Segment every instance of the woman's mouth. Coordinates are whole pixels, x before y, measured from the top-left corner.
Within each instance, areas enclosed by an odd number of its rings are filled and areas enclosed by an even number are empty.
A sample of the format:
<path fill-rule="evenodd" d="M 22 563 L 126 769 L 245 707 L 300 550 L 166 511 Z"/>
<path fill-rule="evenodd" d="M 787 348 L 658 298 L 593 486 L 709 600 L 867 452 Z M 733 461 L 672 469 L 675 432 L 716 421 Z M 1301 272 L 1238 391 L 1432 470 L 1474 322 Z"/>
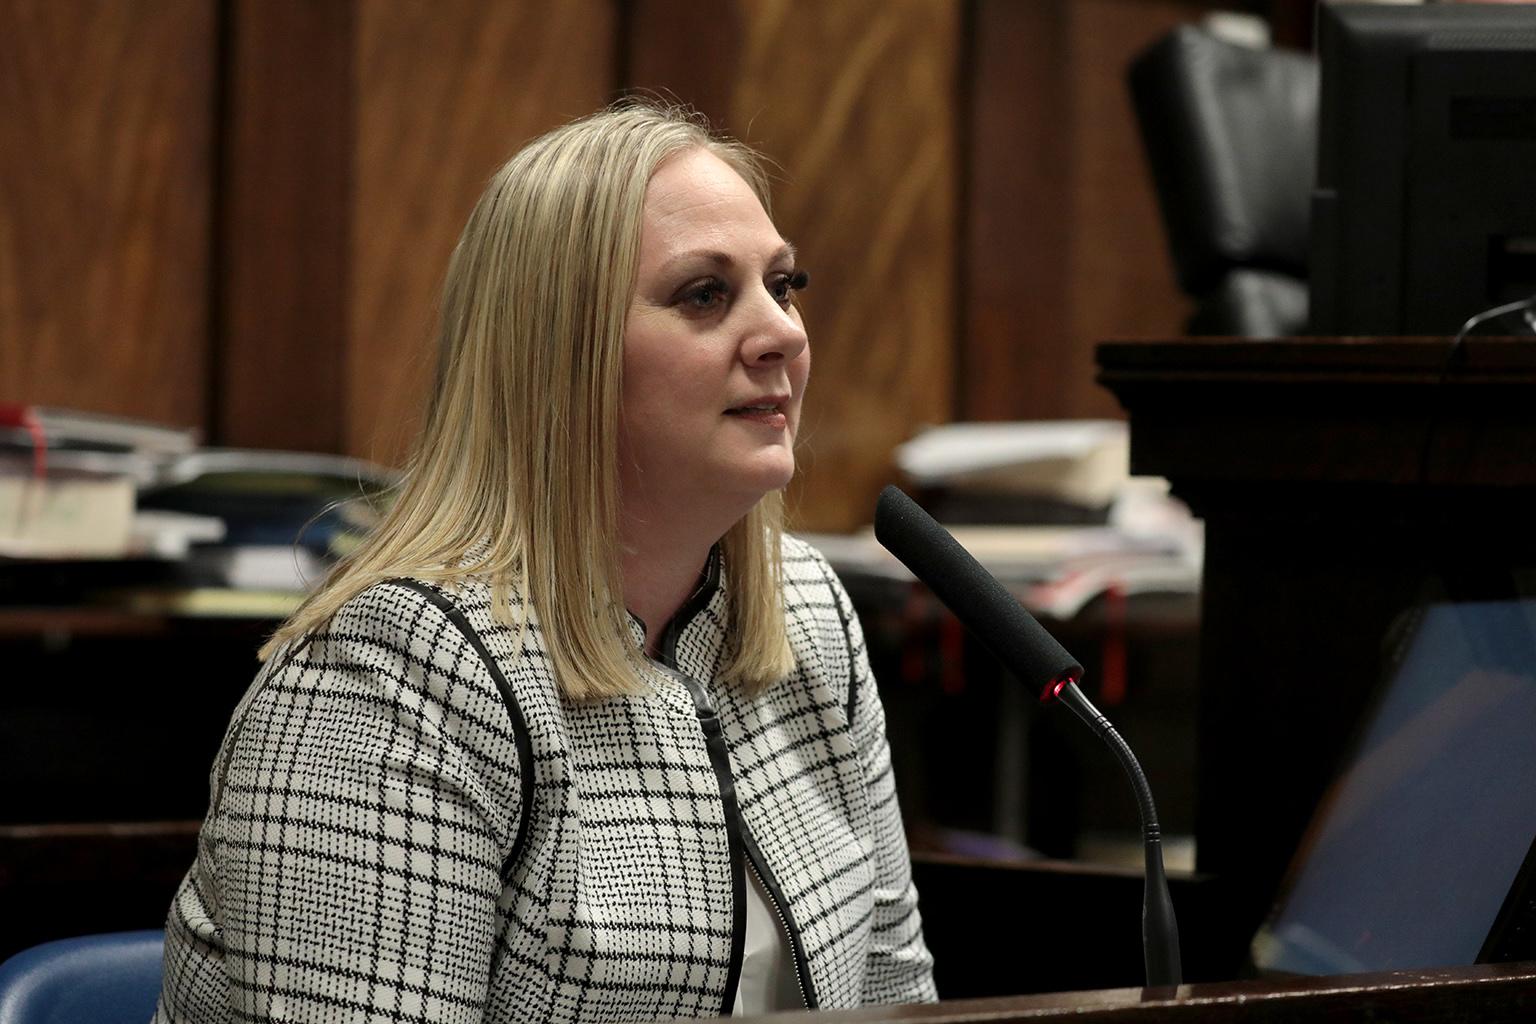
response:
<path fill-rule="evenodd" d="M 788 423 L 781 403 L 762 403 L 741 406 L 728 409 L 725 414 L 738 419 L 746 420 L 782 430 Z"/>

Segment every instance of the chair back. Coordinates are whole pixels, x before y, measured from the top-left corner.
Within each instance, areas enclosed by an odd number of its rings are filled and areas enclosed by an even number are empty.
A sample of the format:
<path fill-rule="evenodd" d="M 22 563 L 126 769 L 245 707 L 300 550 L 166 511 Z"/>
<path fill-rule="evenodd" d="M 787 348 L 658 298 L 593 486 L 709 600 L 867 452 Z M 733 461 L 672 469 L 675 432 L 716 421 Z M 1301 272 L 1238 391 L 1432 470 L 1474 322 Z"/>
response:
<path fill-rule="evenodd" d="M 31 947 L 0 963 L 0 1024 L 146 1024 L 153 1015 L 161 986 L 164 931 L 156 930 L 91 935 L 54 941 Z"/>
<path fill-rule="evenodd" d="M 1225 334 L 1264 311 L 1301 305 L 1298 330 L 1304 327 L 1311 192 L 1315 177 L 1319 76 L 1316 59 L 1304 53 L 1234 44 L 1195 26 L 1180 26 L 1135 59 L 1127 77 L 1179 284 L 1186 293 L 1211 308 L 1196 314 L 1196 320 Z M 1259 275 L 1234 282 L 1226 280 L 1235 271 L 1256 271 Z"/>

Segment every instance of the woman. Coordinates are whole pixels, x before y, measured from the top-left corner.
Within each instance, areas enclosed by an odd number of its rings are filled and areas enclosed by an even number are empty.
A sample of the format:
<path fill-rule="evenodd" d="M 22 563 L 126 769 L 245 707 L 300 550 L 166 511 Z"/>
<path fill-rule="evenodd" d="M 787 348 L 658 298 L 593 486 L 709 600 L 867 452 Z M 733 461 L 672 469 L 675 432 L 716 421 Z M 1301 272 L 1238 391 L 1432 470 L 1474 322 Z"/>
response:
<path fill-rule="evenodd" d="M 445 287 L 437 386 L 406 484 L 382 524 L 266 646 L 266 665 L 237 710 L 215 765 L 199 853 L 170 910 L 160 1020 L 639 1020 L 934 999 L 874 682 L 849 600 L 821 556 L 781 532 L 781 491 L 794 471 L 793 442 L 810 363 L 806 335 L 791 295 L 806 279 L 767 215 L 767 185 L 755 155 L 678 111 L 628 104 L 571 124 L 530 143 L 491 180 L 453 255 Z"/>

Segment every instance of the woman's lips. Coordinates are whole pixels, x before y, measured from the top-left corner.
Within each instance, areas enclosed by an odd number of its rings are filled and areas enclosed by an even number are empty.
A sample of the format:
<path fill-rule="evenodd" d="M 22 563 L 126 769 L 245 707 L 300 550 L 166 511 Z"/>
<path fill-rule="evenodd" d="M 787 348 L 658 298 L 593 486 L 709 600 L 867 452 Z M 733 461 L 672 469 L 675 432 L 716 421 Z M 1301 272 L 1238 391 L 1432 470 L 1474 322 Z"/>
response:
<path fill-rule="evenodd" d="M 772 428 L 781 430 L 787 428 L 787 417 L 779 405 L 771 406 L 753 406 L 743 407 L 727 410 L 726 414 L 734 418 L 764 425 Z"/>

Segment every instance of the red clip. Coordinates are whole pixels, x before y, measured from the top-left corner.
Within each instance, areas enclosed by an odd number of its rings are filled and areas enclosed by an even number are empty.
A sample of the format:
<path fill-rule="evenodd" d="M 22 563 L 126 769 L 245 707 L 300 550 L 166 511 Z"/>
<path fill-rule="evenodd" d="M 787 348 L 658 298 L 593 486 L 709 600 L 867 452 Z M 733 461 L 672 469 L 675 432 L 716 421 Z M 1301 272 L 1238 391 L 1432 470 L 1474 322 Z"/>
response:
<path fill-rule="evenodd" d="M 33 449 L 33 471 L 36 478 L 46 477 L 46 439 L 41 423 L 33 407 L 15 403 L 0 403 L 0 426 L 12 427 L 26 429 L 31 437 Z"/>

